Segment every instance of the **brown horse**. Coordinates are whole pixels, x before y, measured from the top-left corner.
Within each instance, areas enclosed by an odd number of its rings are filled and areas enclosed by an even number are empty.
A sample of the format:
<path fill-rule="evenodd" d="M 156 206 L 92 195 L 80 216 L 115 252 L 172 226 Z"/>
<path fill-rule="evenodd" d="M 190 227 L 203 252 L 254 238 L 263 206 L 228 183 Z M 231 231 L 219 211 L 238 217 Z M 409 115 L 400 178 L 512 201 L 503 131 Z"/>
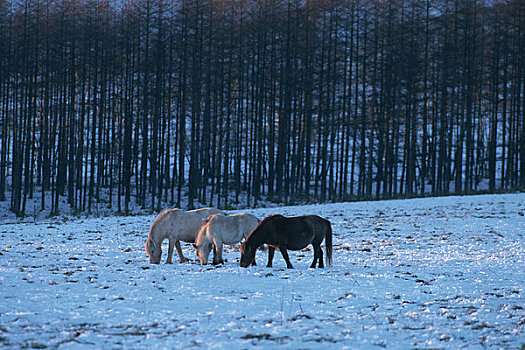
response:
<path fill-rule="evenodd" d="M 269 247 L 268 252 L 268 262 L 267 267 L 272 267 L 273 256 L 276 248 L 279 249 L 286 262 L 288 268 L 293 268 L 288 255 L 287 250 L 300 250 L 304 248 L 309 244 L 312 244 L 314 251 L 314 259 L 310 267 L 315 268 L 318 261 L 318 268 L 323 268 L 323 252 L 320 246 L 323 240 L 326 239 L 326 263 L 331 266 L 332 256 L 332 234 L 331 223 L 327 220 L 315 215 L 308 215 L 288 218 L 281 215 L 274 215 L 265 218 L 261 221 L 241 246 L 241 254 L 240 267 L 248 267 L 254 261 L 256 249 L 260 246 L 266 243 Z"/>

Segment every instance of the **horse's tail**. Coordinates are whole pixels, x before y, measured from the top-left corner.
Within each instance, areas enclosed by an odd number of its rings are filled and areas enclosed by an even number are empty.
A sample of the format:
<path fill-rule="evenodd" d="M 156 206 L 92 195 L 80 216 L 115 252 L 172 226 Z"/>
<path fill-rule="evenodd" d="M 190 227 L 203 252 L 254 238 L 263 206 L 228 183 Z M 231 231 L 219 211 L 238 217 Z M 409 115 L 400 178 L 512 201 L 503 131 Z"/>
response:
<path fill-rule="evenodd" d="M 326 263 L 329 267 L 332 263 L 332 232 L 331 224 L 328 220 L 327 223 L 327 230 L 325 238 L 326 252 Z"/>

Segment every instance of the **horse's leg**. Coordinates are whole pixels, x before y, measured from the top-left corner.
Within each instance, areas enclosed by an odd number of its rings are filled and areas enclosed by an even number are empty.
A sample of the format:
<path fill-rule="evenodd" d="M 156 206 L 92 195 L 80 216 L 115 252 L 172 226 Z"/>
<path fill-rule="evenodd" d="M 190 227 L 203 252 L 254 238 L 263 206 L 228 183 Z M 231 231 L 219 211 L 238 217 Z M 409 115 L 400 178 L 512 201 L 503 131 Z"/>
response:
<path fill-rule="evenodd" d="M 323 252 L 321 248 L 319 243 L 312 243 L 314 251 L 314 259 L 310 267 L 313 268 L 317 267 L 316 266 L 317 260 L 318 262 L 318 267 L 320 268 L 324 268 L 323 257 Z"/>
<path fill-rule="evenodd" d="M 287 268 L 293 269 L 293 267 L 290 261 L 289 256 L 287 252 L 286 248 L 279 247 L 280 250 L 282 255 L 286 262 L 287 266 Z"/>
<path fill-rule="evenodd" d="M 217 247 L 214 243 L 212 248 L 213 250 L 213 258 L 212 263 L 213 265 L 217 265 L 218 264 L 218 260 L 217 255 L 218 255 L 217 251 Z"/>
<path fill-rule="evenodd" d="M 223 263 L 222 254 L 223 246 L 222 242 L 220 242 L 216 241 L 214 245 L 214 252 L 213 265 L 221 264 Z"/>
<path fill-rule="evenodd" d="M 183 253 L 181 247 L 180 242 L 178 239 L 175 243 L 175 248 L 176 248 L 179 255 L 179 259 L 180 263 L 183 263 L 189 261 L 189 259 L 185 258 L 183 255 Z"/>
<path fill-rule="evenodd" d="M 314 252 L 314 256 L 312 264 L 311 263 L 310 268 L 315 268 L 317 263 L 319 254 L 318 249 L 320 247 L 312 243 L 313 248 Z"/>
<path fill-rule="evenodd" d="M 275 249 L 274 247 L 270 246 L 268 246 L 268 260 L 267 267 L 272 267 L 273 260 Z"/>
<path fill-rule="evenodd" d="M 169 237 L 168 238 L 169 241 L 168 254 L 166 262 L 168 264 L 172 264 L 172 260 L 173 250 L 175 244 L 175 240 L 173 238 Z"/>

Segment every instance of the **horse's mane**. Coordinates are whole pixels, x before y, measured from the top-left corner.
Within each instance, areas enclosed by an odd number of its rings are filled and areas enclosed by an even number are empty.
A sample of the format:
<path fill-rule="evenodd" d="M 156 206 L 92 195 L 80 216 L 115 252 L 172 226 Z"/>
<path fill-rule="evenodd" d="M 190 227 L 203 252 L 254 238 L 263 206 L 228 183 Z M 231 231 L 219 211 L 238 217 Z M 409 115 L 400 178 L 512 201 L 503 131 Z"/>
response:
<path fill-rule="evenodd" d="M 284 218 L 284 216 L 280 214 L 273 214 L 275 215 L 268 216 L 262 219 L 258 224 L 253 231 L 257 231 L 256 230 L 261 228 L 267 224 L 268 224 L 268 222 L 272 221 L 278 218 Z"/>
<path fill-rule="evenodd" d="M 245 243 L 249 240 L 258 239 L 256 238 L 261 231 L 265 229 L 268 224 L 272 222 L 276 219 L 284 218 L 284 216 L 280 214 L 276 214 L 274 215 L 268 216 L 262 219 L 248 236 L 246 239 Z"/>
<path fill-rule="evenodd" d="M 169 212 L 173 210 L 174 209 L 167 209 L 165 210 L 164 210 L 158 214 L 152 225 L 152 227 L 158 222 L 163 219 L 165 215 Z"/>
<path fill-rule="evenodd" d="M 205 228 L 207 221 L 201 225 L 198 230 L 198 232 L 195 238 L 195 244 L 201 244 L 204 242 L 208 243 L 212 241 L 211 240 L 206 233 L 207 233 L 207 230 Z"/>
<path fill-rule="evenodd" d="M 210 215 L 202 221 L 201 228 L 208 223 L 209 223 L 212 218 L 216 216 L 214 215 L 220 215 L 218 214 L 214 214 Z"/>

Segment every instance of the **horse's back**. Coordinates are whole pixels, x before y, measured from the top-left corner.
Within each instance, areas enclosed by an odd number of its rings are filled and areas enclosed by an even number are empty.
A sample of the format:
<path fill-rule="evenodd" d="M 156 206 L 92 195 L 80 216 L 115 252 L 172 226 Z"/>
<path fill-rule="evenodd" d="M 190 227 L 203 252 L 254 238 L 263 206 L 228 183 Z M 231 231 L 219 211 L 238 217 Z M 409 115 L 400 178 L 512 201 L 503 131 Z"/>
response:
<path fill-rule="evenodd" d="M 162 212 L 157 218 L 157 226 L 167 233 L 172 239 L 180 240 L 188 242 L 193 242 L 203 222 L 211 215 L 221 213 L 218 209 L 212 208 L 204 208 L 187 211 L 175 208 L 176 209 L 168 209 Z"/>
<path fill-rule="evenodd" d="M 259 220 L 255 215 L 247 213 L 246 213 L 235 214 L 240 216 L 240 220 L 242 220 L 243 224 L 250 232 L 258 225 L 259 221 Z"/>
<path fill-rule="evenodd" d="M 155 235 L 157 232 L 164 231 L 169 224 L 171 222 L 183 211 L 177 208 L 173 208 L 171 209 L 167 209 L 160 212 L 152 224 L 151 228 L 150 229 L 150 235 Z"/>
<path fill-rule="evenodd" d="M 283 228 L 286 227 L 286 230 L 292 229 L 293 231 L 298 230 L 303 230 L 305 226 L 310 228 L 314 231 L 326 231 L 331 225 L 330 221 L 321 217 L 317 215 L 307 215 L 291 217 L 287 217 L 277 214 L 265 218 L 259 222 L 259 226 L 269 226 L 277 228 L 279 227 Z"/>
<path fill-rule="evenodd" d="M 186 212 L 189 214 L 191 214 L 203 218 L 201 219 L 205 219 L 212 215 L 218 214 L 222 214 L 223 213 L 219 210 L 215 208 L 199 208 L 201 209 L 196 209 L 188 211 Z"/>
<path fill-rule="evenodd" d="M 331 225 L 330 221 L 326 219 L 316 215 L 306 215 L 301 217 L 311 226 L 313 230 L 317 232 L 321 231 L 324 233 L 331 229 Z"/>
<path fill-rule="evenodd" d="M 258 220 L 255 216 L 245 213 L 239 213 L 227 216 L 221 215 L 213 215 L 207 224 L 210 227 L 209 234 L 216 237 L 220 237 L 225 244 L 234 244 L 239 242 L 242 238 L 246 236 L 246 230 L 249 234 L 256 227 Z"/>
<path fill-rule="evenodd" d="M 207 223 L 212 217 L 218 215 L 222 216 L 223 214 L 222 212 L 216 209 L 212 208 L 202 208 L 199 209 L 188 211 L 183 214 L 180 219 L 182 223 L 192 230 L 194 229 L 198 230 L 202 225 Z"/>

